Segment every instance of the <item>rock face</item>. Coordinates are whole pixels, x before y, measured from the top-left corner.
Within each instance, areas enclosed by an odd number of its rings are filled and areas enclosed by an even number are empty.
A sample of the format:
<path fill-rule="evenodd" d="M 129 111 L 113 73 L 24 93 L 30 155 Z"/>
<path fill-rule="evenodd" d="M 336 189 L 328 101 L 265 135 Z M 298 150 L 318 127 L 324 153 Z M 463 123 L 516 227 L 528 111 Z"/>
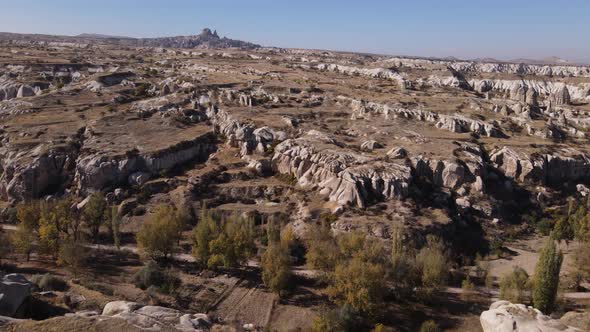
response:
<path fill-rule="evenodd" d="M 5 80 L 0 77 L 0 101 L 9 100 L 19 98 L 34 96 L 38 94 L 42 91 L 41 85 L 47 88 L 46 84 L 35 85 L 33 86 L 27 84 L 23 84 L 9 80 Z"/>
<path fill-rule="evenodd" d="M 509 148 L 505 147 L 494 151 L 490 154 L 490 161 L 508 177 L 512 178 L 521 182 L 539 182 L 545 184 L 553 184 L 570 181 L 580 181 L 590 179 L 590 159 L 584 154 L 575 152 L 573 157 L 562 156 L 555 154 L 533 155 L 529 156 L 524 154 L 520 154 Z"/>
<path fill-rule="evenodd" d="M 145 182 L 152 175 L 156 175 L 161 171 L 166 170 L 195 159 L 205 159 L 215 150 L 215 146 L 211 144 L 209 134 L 206 134 L 191 141 L 181 142 L 165 150 L 149 153 L 131 153 L 121 156 L 109 156 L 99 153 L 83 157 L 78 160 L 76 166 L 76 180 L 79 193 L 84 194 L 118 184 Z"/>
<path fill-rule="evenodd" d="M 314 67 L 316 70 L 329 71 L 337 72 L 349 75 L 359 75 L 368 77 L 372 78 L 376 78 L 390 80 L 397 82 L 401 89 L 407 89 L 412 87 L 412 83 L 399 73 L 393 70 L 384 68 L 360 68 L 349 66 L 334 64 L 319 64 Z"/>
<path fill-rule="evenodd" d="M 411 180 L 411 171 L 409 167 L 403 165 L 381 161 L 376 159 L 348 152 L 340 151 L 334 141 L 328 141 L 318 144 L 317 137 L 314 133 L 309 133 L 306 137 L 287 140 L 277 145 L 272 161 L 274 169 L 280 173 L 291 174 L 297 179 L 298 184 L 304 187 L 316 187 L 332 201 L 336 202 L 340 205 L 349 205 L 364 207 L 372 200 L 398 198 L 405 197 L 408 192 L 408 187 Z"/>
<path fill-rule="evenodd" d="M 0 316 L 5 316 L 14 317 L 19 316 L 19 312 L 31 294 L 31 289 L 32 285 L 24 276 L 17 274 L 9 274 L 2 277 L 0 281 Z"/>
<path fill-rule="evenodd" d="M 568 89 L 567 86 L 564 86 L 558 90 L 553 94 L 551 96 L 553 103 L 554 101 L 556 105 L 567 105 L 571 104 L 571 97 Z"/>
<path fill-rule="evenodd" d="M 286 134 L 281 131 L 276 131 L 268 127 L 257 128 L 253 123 L 242 123 L 234 118 L 229 113 L 214 106 L 210 106 L 207 111 L 207 116 L 214 126 L 216 132 L 221 134 L 227 138 L 227 143 L 231 146 L 240 148 L 242 156 L 249 155 L 255 151 L 263 153 L 267 150 L 268 146 L 277 141 L 281 141 L 286 138 Z"/>
<path fill-rule="evenodd" d="M 489 137 L 505 137 L 500 128 L 494 123 L 489 123 L 479 120 L 473 119 L 457 114 L 440 114 L 430 111 L 419 109 L 408 109 L 374 102 L 370 102 L 339 96 L 338 100 L 342 102 L 349 102 L 353 112 L 351 120 L 366 119 L 376 114 L 383 116 L 385 120 L 392 120 L 396 118 L 403 118 L 434 123 L 436 128 L 457 133 L 470 132 Z"/>
<path fill-rule="evenodd" d="M 567 326 L 558 320 L 551 319 L 538 310 L 521 304 L 513 304 L 507 301 L 497 301 L 490 306 L 490 310 L 483 312 L 480 316 L 480 321 L 484 332 L 511 332 L 515 331 L 548 332 L 572 332 L 583 331 L 576 328 Z"/>
<path fill-rule="evenodd" d="M 43 147 L 39 147 L 39 155 L 29 156 L 16 152 L 10 152 L 5 155 L 0 166 L 3 171 L 0 177 L 0 197 L 6 200 L 22 200 L 36 198 L 46 192 L 51 188 L 57 186 L 64 186 L 71 182 L 73 178 L 73 172 L 74 164 L 77 152 L 72 150 L 62 149 L 53 149 L 42 153 Z"/>
<path fill-rule="evenodd" d="M 495 62 L 463 61 L 453 61 L 437 59 L 423 59 L 395 57 L 387 60 L 407 67 L 420 68 L 436 65 L 448 66 L 457 71 L 465 73 L 501 73 L 523 75 L 559 76 L 590 77 L 590 67 L 586 66 L 566 65 L 533 64 L 517 63 Z"/>

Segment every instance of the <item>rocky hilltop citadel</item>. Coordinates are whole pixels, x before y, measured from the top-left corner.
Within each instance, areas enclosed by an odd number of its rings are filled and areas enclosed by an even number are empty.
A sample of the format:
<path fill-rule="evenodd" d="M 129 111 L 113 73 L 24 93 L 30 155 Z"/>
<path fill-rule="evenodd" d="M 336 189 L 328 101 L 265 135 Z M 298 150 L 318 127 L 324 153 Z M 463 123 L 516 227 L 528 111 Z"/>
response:
<path fill-rule="evenodd" d="M 575 331 L 580 321 L 550 318 L 522 305 L 489 302 L 499 296 L 500 278 L 518 264 L 530 275 L 534 273 L 536 250 L 560 217 L 568 218 L 585 206 L 590 190 L 590 67 L 581 65 L 508 63 L 414 58 L 267 47 L 220 37 L 215 30 L 204 29 L 200 35 L 143 39 L 90 35 L 74 37 L 0 34 L 0 205 L 5 233 L 19 230 L 19 206 L 28 202 L 70 200 L 72 213 L 84 215 L 85 207 L 98 193 L 120 218 L 127 258 L 119 258 L 114 248 L 97 261 L 97 270 L 116 263 L 121 275 L 131 275 L 139 270 L 138 256 L 145 248 L 136 244 L 136 234 L 163 204 L 186 216 L 185 240 L 207 211 L 229 219 L 236 216 L 253 221 L 258 233 L 277 220 L 301 244 L 291 253 L 310 249 L 303 244 L 316 223 L 328 223 L 331 234 L 362 234 L 390 249 L 403 228 L 404 248 L 420 251 L 433 234 L 447 245 L 450 288 L 441 293 L 446 300 L 463 294 L 460 280 L 482 279 L 480 294 L 462 301 L 485 313 L 480 316 L 441 302 L 444 312 L 433 312 L 428 305 L 415 305 L 412 321 L 392 307 L 384 326 L 397 331 L 414 331 L 429 317 L 453 331 L 507 331 L 501 327 L 516 324 L 539 327 L 539 331 Z M 70 293 L 38 294 L 20 269 L 19 250 L 11 251 L 18 275 L 5 275 L 0 293 L 12 283 L 23 284 L 37 298 L 68 311 L 68 315 L 52 319 L 53 324 L 97 324 L 105 328 L 195 330 L 232 327 L 241 330 L 309 326 L 324 306 L 340 302 L 321 294 L 322 284 L 301 282 L 283 299 L 264 289 L 259 277 L 251 276 L 263 261 L 251 257 L 248 273 L 205 271 L 188 243 L 180 242 L 175 254 L 185 293 L 156 296 L 130 286 L 129 278 L 109 276 L 109 292 L 100 287 L 100 277 L 87 284 L 70 282 Z M 294 259 L 297 279 L 320 278 L 302 257 Z M 565 291 L 571 311 L 589 300 L 581 288 Z M 577 245 L 565 247 L 564 277 L 575 275 L 573 252 Z M 4 320 L 7 328 L 43 329 L 30 320 Z M 95 251 L 113 230 L 108 222 L 97 229 L 101 241 L 84 246 Z M 482 256 L 486 257 L 492 284 L 475 272 Z M 73 299 L 76 292 L 86 304 L 65 306 L 55 298 Z M 61 271 L 57 260 L 43 271 Z M 266 238 L 255 243 L 263 253 Z"/>

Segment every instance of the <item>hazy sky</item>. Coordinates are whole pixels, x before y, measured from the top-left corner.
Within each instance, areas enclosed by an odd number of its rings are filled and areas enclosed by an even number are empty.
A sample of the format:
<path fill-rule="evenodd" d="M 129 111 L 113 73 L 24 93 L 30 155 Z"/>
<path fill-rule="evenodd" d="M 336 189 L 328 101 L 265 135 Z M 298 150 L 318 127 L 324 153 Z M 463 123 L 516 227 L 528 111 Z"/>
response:
<path fill-rule="evenodd" d="M 205 26 L 217 29 L 220 35 L 271 46 L 313 48 L 424 56 L 489 57 L 508 59 L 521 57 L 538 58 L 557 56 L 573 60 L 590 62 L 590 0 L 422 0 L 405 1 L 383 0 L 232 0 L 93 0 L 0 0 L 0 31 L 75 35 L 83 32 L 143 37 L 196 34 Z"/>

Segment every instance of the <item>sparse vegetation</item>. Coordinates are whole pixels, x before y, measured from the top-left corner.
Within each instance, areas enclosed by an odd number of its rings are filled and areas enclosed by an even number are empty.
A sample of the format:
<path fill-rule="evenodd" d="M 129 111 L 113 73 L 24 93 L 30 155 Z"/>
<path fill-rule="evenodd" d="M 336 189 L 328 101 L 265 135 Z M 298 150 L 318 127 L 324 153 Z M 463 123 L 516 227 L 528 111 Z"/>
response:
<path fill-rule="evenodd" d="M 528 303 L 530 291 L 529 277 L 525 270 L 521 268 L 515 268 L 512 272 L 502 277 L 500 281 L 500 298 L 509 301 L 513 303 Z"/>
<path fill-rule="evenodd" d="M 172 294 L 175 290 L 181 286 L 181 280 L 171 271 L 163 270 L 155 261 L 149 261 L 133 276 L 133 281 L 137 287 L 146 290 L 152 287 L 156 287 L 161 292 L 165 294 Z"/>
<path fill-rule="evenodd" d="M 70 240 L 61 245 L 59 253 L 59 261 L 62 265 L 71 270 L 75 277 L 76 277 L 85 266 L 87 262 L 88 258 L 88 250 L 86 246 L 80 243 L 75 242 L 72 240 Z"/>
<path fill-rule="evenodd" d="M 0 242 L 1 275 L 17 273 L 40 284 L 32 291 L 33 310 L 23 310 L 26 318 L 40 319 L 70 311 L 100 311 L 108 301 L 118 300 L 178 309 L 182 314 L 208 313 L 191 317 L 202 329 L 353 331 L 470 331 L 480 329 L 480 314 L 497 298 L 536 307 L 556 317 L 585 305 L 590 272 L 590 192 L 587 179 L 590 169 L 584 128 L 590 109 L 587 96 L 588 68 L 564 64 L 554 66 L 394 57 L 348 52 L 271 48 L 217 50 L 214 44 L 232 45 L 231 41 L 207 30 L 202 37 L 170 37 L 163 40 L 93 37 L 86 48 L 83 36 L 76 36 L 74 45 L 60 42 L 70 37 L 37 35 L 18 42 L 18 35 L 0 34 Z M 77 319 L 101 325 L 108 321 L 69 316 L 54 321 Z M 539 242 L 550 236 L 552 244 L 539 251 Z M 161 328 L 179 327 L 176 317 Z M 534 258 L 542 253 L 533 276 Z"/>
<path fill-rule="evenodd" d="M 436 289 L 446 286 L 448 278 L 448 260 L 444 244 L 439 238 L 429 235 L 427 238 L 427 243 L 418 253 L 416 260 L 417 267 L 420 272 L 422 285 L 427 288 Z"/>
<path fill-rule="evenodd" d="M 442 331 L 439 327 L 434 321 L 430 320 L 428 320 L 423 323 L 420 328 L 420 332 L 440 332 Z"/>

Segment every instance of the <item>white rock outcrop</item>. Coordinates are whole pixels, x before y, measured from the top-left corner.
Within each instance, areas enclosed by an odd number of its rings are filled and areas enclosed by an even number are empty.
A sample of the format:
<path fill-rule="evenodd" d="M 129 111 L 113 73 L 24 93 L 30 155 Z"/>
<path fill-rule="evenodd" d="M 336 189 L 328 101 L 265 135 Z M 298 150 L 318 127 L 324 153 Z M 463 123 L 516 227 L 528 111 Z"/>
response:
<path fill-rule="evenodd" d="M 492 304 L 489 310 L 483 312 L 480 316 L 480 321 L 484 332 L 512 332 L 516 331 L 527 332 L 581 332 L 582 330 L 568 326 L 559 321 L 545 315 L 537 309 L 520 304 L 513 304 L 507 301 L 497 301 Z"/>
<path fill-rule="evenodd" d="M 351 205 L 365 208 L 370 201 L 405 197 L 408 193 L 408 187 L 411 180 L 411 169 L 404 165 L 381 161 L 377 159 L 342 150 L 334 143 L 327 139 L 322 142 L 318 140 L 319 134 L 309 133 L 305 137 L 294 139 L 289 139 L 276 146 L 272 161 L 273 167 L 277 172 L 294 175 L 301 187 L 316 188 L 323 194 L 328 196 L 330 200 L 336 202 L 340 205 Z"/>
<path fill-rule="evenodd" d="M 506 176 L 514 179 L 520 182 L 540 182 L 546 184 L 573 181 L 586 180 L 590 179 L 590 158 L 584 154 L 575 150 L 569 151 L 572 156 L 565 156 L 557 154 L 528 155 L 524 153 L 519 153 L 507 147 L 503 147 L 493 151 L 490 155 L 490 160 L 494 166 L 503 172 Z"/>

